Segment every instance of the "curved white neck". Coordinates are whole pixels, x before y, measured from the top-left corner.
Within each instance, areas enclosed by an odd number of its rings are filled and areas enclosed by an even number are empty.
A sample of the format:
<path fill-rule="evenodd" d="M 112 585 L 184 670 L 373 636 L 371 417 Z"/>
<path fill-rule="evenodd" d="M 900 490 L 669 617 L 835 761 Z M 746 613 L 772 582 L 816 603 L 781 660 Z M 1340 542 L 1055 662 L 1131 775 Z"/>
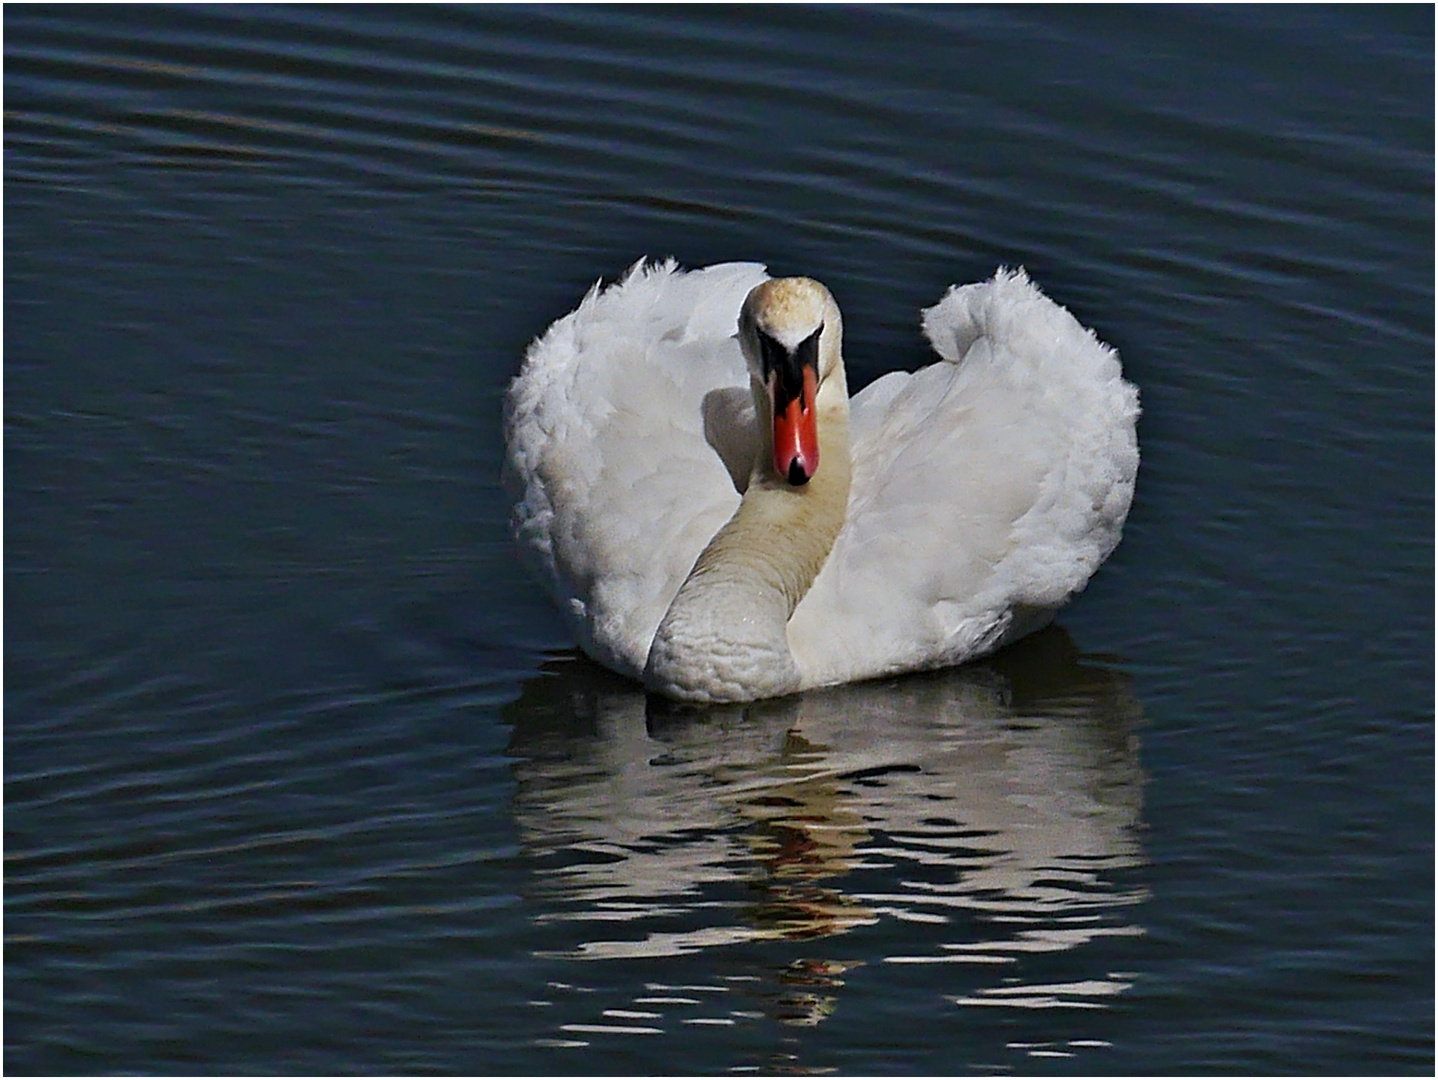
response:
<path fill-rule="evenodd" d="M 650 649 L 643 681 L 647 687 L 672 697 L 697 701 L 745 701 L 791 693 L 800 689 L 801 677 L 787 640 L 787 622 L 817 576 L 845 520 L 851 477 L 847 394 L 841 372 L 822 387 L 816 403 L 820 463 L 811 481 L 795 488 L 773 473 L 772 426 L 765 399 L 756 394 L 760 440 L 750 484 L 738 509 L 704 549 L 661 622 Z"/>

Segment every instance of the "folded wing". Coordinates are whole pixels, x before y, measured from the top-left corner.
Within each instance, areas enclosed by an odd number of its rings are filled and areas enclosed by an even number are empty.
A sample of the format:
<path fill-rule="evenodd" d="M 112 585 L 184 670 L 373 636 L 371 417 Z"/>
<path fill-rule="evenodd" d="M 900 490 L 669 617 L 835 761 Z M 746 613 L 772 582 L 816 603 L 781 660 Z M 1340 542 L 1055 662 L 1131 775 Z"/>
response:
<path fill-rule="evenodd" d="M 748 475 L 754 424 L 746 365 L 735 340 L 736 315 L 748 291 L 767 277 L 761 264 L 722 264 L 686 273 L 670 262 L 656 266 L 635 265 L 621 281 L 603 290 L 597 284 L 574 312 L 552 325 L 531 347 L 505 401 L 506 483 L 518 501 L 511 522 L 525 557 L 545 582 L 581 645 L 598 660 L 634 677 L 641 675 L 656 626 L 706 543 L 733 513 Z"/>
<path fill-rule="evenodd" d="M 1023 272 L 1000 271 L 991 281 L 951 289 L 939 304 L 924 312 L 923 329 L 942 361 L 912 374 L 891 373 L 867 387 L 852 403 L 854 479 L 847 522 L 829 559 L 790 623 L 790 641 L 807 685 L 822 685 L 969 660 L 1037 627 L 1084 585 L 1117 543 L 1133 494 L 1137 465 L 1137 389 L 1123 380 L 1117 355 L 1031 284 Z"/>

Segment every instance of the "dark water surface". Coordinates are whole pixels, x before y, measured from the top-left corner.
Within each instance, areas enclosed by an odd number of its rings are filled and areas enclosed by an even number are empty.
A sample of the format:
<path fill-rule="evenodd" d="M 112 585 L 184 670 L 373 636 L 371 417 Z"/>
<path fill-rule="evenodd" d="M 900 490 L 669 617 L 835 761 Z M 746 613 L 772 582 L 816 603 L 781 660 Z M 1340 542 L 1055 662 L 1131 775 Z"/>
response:
<path fill-rule="evenodd" d="M 5 10 L 5 1066 L 9 1072 L 1431 1072 L 1434 1066 L 1433 769 L 1434 36 L 1431 8 L 57 8 Z M 647 253 L 696 265 L 737 257 L 826 280 L 844 306 L 852 382 L 924 361 L 916 308 L 1014 263 L 1120 350 L 1145 403 L 1138 495 L 1123 545 L 1056 628 L 983 666 L 704 715 L 675 713 L 579 660 L 513 556 L 500 485 L 499 401 L 527 342 L 589 287 Z"/>

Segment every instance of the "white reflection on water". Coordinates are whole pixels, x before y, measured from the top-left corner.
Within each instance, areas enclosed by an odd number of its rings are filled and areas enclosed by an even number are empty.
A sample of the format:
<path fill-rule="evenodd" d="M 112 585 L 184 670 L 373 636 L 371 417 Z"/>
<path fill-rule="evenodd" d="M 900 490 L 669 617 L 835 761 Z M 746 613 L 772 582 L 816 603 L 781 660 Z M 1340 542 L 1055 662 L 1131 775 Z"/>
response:
<path fill-rule="evenodd" d="M 787 965 L 777 979 L 787 988 L 755 1014 L 807 1026 L 832 1013 L 844 971 L 863 964 L 960 965 L 970 973 L 946 997 L 960 1007 L 1094 1008 L 1128 987 L 1121 974 L 1099 969 L 1077 979 L 1026 981 L 1014 975 L 1020 959 L 1075 950 L 1100 937 L 1141 935 L 1130 914 L 1146 890 L 1116 881 L 1114 872 L 1138 866 L 1142 784 L 1136 731 L 1142 715 L 1122 673 L 1080 660 L 1066 634 L 1055 628 L 985 665 L 722 710 L 699 711 L 665 704 L 579 659 L 554 663 L 513 707 L 517 823 L 538 878 L 533 919 L 559 947 L 546 954 L 573 960 L 673 957 L 759 941 L 818 941 L 873 927 L 846 949 L 862 959 L 808 959 Z M 653 1029 L 666 1017 L 731 989 L 717 974 L 698 987 L 660 987 L 587 1027 L 566 1026 L 569 1033 L 629 1025 Z M 750 1013 L 733 1008 L 682 1023 L 742 1023 Z"/>

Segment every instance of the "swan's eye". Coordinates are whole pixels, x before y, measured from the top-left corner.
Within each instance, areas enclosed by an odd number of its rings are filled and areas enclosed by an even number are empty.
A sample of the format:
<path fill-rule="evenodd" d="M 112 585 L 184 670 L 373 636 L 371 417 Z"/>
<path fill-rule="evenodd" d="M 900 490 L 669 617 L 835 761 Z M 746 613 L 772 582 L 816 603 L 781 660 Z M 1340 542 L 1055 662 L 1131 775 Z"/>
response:
<path fill-rule="evenodd" d="M 766 383 L 775 372 L 783 372 L 788 362 L 788 352 L 779 342 L 760 328 L 756 333 L 760 351 L 761 373 Z"/>
<path fill-rule="evenodd" d="M 820 374 L 819 367 L 818 342 L 824 328 L 822 322 L 813 333 L 799 343 L 794 352 L 795 358 L 801 367 L 807 365 L 814 367 L 816 375 Z"/>

